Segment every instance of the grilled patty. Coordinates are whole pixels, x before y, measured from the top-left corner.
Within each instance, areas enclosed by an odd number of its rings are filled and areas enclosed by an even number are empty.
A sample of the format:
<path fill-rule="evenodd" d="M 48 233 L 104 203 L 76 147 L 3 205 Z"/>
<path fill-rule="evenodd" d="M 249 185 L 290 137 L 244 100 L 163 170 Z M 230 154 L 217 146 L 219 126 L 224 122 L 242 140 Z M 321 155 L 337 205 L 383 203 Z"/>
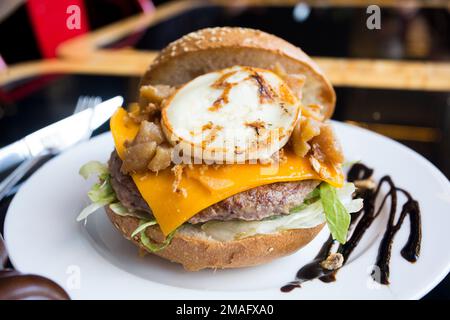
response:
<path fill-rule="evenodd" d="M 239 193 L 221 201 L 201 211 L 190 219 L 188 222 L 194 224 L 201 223 L 213 220 L 224 221 L 237 219 L 251 221 L 260 220 L 267 217 L 288 214 L 290 209 L 303 203 L 305 198 L 320 182 L 316 180 L 306 180 L 297 182 L 283 182 L 270 184 L 261 186 Z M 130 176 L 123 174 L 120 170 L 122 161 L 114 150 L 109 161 L 109 168 L 111 176 L 111 183 L 119 201 L 128 209 L 144 211 L 151 214 L 151 210 L 140 194 L 135 184 Z"/>

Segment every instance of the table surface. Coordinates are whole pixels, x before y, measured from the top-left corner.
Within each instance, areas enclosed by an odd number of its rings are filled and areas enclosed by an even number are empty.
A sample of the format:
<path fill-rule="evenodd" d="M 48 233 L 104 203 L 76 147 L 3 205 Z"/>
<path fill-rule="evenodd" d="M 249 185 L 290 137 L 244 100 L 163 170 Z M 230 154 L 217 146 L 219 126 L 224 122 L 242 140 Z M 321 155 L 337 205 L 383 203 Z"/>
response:
<path fill-rule="evenodd" d="M 310 55 L 331 57 L 331 60 L 319 59 L 319 63 L 327 63 L 332 66 L 347 62 L 347 58 L 381 59 L 388 62 L 411 61 L 420 66 L 428 66 L 430 61 L 438 62 L 444 72 L 442 80 L 450 79 L 448 65 L 450 54 L 450 12 L 444 8 L 420 8 L 413 10 L 390 8 L 383 9 L 383 26 L 381 30 L 373 32 L 359 26 L 365 22 L 365 8 L 357 7 L 322 8 L 312 7 L 306 20 L 300 21 L 294 17 L 292 8 L 286 7 L 228 8 L 212 6 L 184 11 L 136 33 L 113 39 L 107 44 L 98 49 L 111 51 L 124 46 L 128 48 L 121 61 L 130 61 L 129 48 L 137 54 L 146 50 L 159 50 L 173 40 L 188 32 L 199 28 L 219 25 L 242 26 L 257 28 L 276 34 L 301 47 Z M 422 154 L 439 168 L 446 176 L 450 178 L 450 96 L 448 83 L 443 86 L 435 83 L 430 87 L 411 86 L 411 81 L 397 82 L 391 87 L 385 73 L 381 78 L 360 83 L 354 79 L 350 82 L 342 82 L 337 69 L 332 69 L 331 78 L 334 82 L 337 95 L 337 105 L 333 118 L 369 128 L 395 139 Z M 85 62 L 79 60 L 72 64 L 65 62 L 44 62 L 36 69 L 45 74 L 10 82 L 1 80 L 0 93 L 0 148 L 44 126 L 71 114 L 79 95 L 101 96 L 104 100 L 117 95 L 122 95 L 127 103 L 135 100 L 142 66 L 135 64 L 128 69 L 116 62 L 100 66 L 93 66 L 88 56 Z M 424 298 L 450 298 L 450 275 Z M 0 203 L 0 230 L 3 230 L 3 222 L 11 196 Z M 109 129 L 106 125 L 95 132 L 99 134 Z M 438 72 L 438 69 L 421 69 L 425 72 Z M 104 71 L 110 75 L 92 74 L 97 71 Z M 109 56 L 120 57 L 120 50 Z M 376 70 L 369 60 L 366 66 Z M 399 77 L 393 73 L 392 78 Z"/>

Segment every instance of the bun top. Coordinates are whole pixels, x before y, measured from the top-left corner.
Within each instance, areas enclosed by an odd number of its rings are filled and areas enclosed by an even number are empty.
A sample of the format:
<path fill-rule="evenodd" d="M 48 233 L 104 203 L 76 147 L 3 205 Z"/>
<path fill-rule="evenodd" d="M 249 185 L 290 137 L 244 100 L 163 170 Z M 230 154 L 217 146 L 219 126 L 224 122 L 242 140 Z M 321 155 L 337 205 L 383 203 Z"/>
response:
<path fill-rule="evenodd" d="M 330 118 L 334 110 L 336 97 L 332 85 L 314 61 L 299 48 L 276 36 L 257 30 L 245 28 L 220 27 L 216 28 L 209 28 L 190 33 L 171 43 L 160 53 L 143 76 L 141 84 L 180 86 L 198 76 L 213 71 L 227 68 L 237 65 L 255 67 L 274 71 L 281 70 L 290 75 L 305 75 L 305 80 L 302 93 L 300 88 L 291 88 L 300 95 L 304 105 L 316 104 L 323 107 L 322 112 L 325 118 Z"/>

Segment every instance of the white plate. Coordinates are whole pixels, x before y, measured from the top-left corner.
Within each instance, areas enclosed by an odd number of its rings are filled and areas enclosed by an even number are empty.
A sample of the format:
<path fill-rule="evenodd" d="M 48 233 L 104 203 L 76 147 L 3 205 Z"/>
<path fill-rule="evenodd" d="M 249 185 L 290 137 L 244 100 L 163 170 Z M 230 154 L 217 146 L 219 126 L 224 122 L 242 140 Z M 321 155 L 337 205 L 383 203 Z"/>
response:
<path fill-rule="evenodd" d="M 419 201 L 422 212 L 423 236 L 421 256 L 414 265 L 404 260 L 399 253 L 407 238 L 409 227 L 408 220 L 397 235 L 392 251 L 390 285 L 383 286 L 372 283 L 369 273 L 376 258 L 379 243 L 386 221 L 387 212 L 383 212 L 383 218 L 376 221 L 364 236 L 362 241 L 345 266 L 338 274 L 336 282 L 327 284 L 317 280 L 306 283 L 301 288 L 288 293 L 280 293 L 280 287 L 293 279 L 298 268 L 311 260 L 328 234 L 326 229 L 309 245 L 295 254 L 258 267 L 230 270 L 206 270 L 194 273 L 187 272 L 180 266 L 150 255 L 143 258 L 138 256 L 137 249 L 116 231 L 102 211 L 90 216 L 86 226 L 75 221 L 76 216 L 88 202 L 86 194 L 93 181 L 86 182 L 77 174 L 80 166 L 91 159 L 106 161 L 113 147 L 112 139 L 108 133 L 74 148 L 50 161 L 28 180 L 11 203 L 5 222 L 5 237 L 13 265 L 23 272 L 41 274 L 54 280 L 66 289 L 73 299 L 289 299 L 416 299 L 422 297 L 444 278 L 450 269 L 450 231 L 450 185 L 447 179 L 431 164 L 421 156 L 400 144 L 369 131 L 339 123 L 334 123 L 349 159 L 357 159 L 374 168 L 376 178 L 389 173 L 398 185 L 408 190 Z"/>

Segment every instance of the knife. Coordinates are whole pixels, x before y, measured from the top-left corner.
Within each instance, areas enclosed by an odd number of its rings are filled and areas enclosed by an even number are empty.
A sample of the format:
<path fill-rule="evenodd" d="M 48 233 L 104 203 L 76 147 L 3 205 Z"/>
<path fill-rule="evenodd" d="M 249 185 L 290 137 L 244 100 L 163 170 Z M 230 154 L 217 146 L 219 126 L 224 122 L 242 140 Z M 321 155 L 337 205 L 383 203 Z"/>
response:
<path fill-rule="evenodd" d="M 39 130 L 7 146 L 0 149 L 0 171 L 4 171 L 25 160 L 36 156 L 45 150 L 56 152 L 61 151 L 70 146 L 89 137 L 92 131 L 100 126 L 109 119 L 118 107 L 122 105 L 123 99 L 120 95 L 96 105 L 94 108 L 90 108 L 70 116 L 64 119 Z"/>
<path fill-rule="evenodd" d="M 79 142 L 89 139 L 93 131 L 100 126 L 110 118 L 116 110 L 123 103 L 123 99 L 120 95 L 94 106 L 94 108 L 89 108 L 39 130 L 1 149 L 0 150 L 0 169 L 4 170 L 11 167 L 16 164 L 22 162 L 7 178 L 0 183 L 0 200 L 7 194 L 9 189 L 15 185 L 32 167 L 44 157 L 49 154 L 57 154 L 74 145 Z"/>

